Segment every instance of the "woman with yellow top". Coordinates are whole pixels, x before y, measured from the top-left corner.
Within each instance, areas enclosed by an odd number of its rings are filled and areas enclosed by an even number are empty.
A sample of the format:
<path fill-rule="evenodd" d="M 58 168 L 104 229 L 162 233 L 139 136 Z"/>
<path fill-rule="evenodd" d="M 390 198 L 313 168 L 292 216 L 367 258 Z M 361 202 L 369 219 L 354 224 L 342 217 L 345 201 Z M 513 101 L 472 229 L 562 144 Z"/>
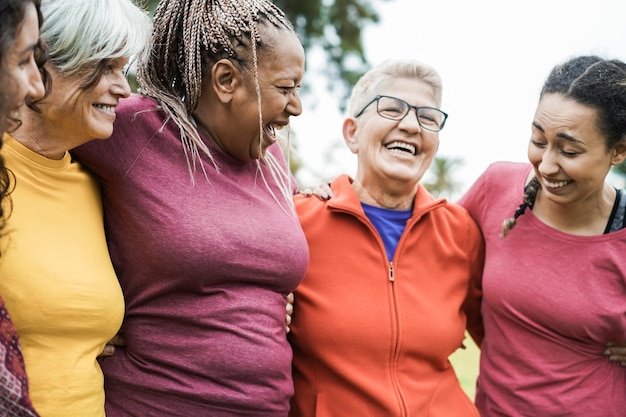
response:
<path fill-rule="evenodd" d="M 68 150 L 93 139 L 106 139 L 112 134 L 116 105 L 131 93 L 124 71 L 130 57 L 142 51 L 150 32 L 150 17 L 129 0 L 42 0 L 43 25 L 40 34 L 49 47 L 50 59 L 45 66 L 51 77 L 51 88 L 47 96 L 37 104 L 37 111 L 23 107 L 19 112 L 20 127 L 4 136 L 5 143 L 1 153 L 15 178 L 11 210 L 2 239 L 2 261 L 0 265 L 0 290 L 20 336 L 32 402 L 42 417 L 101 417 L 105 416 L 103 376 L 96 358 L 120 327 L 124 312 L 124 299 L 109 257 L 103 226 L 102 205 L 98 183 L 85 168 L 74 160 Z"/>

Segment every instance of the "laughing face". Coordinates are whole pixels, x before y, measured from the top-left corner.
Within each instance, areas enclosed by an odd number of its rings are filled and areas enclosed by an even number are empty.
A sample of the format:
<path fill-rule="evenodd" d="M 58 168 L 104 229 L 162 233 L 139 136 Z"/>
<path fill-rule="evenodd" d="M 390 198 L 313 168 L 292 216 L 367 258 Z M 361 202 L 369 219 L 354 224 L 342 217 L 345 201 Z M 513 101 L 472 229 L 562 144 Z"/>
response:
<path fill-rule="evenodd" d="M 261 158 L 269 146 L 277 141 L 276 130 L 288 125 L 290 117 L 300 115 L 302 108 L 298 92 L 304 73 L 304 50 L 296 35 L 290 31 L 260 26 L 262 30 L 261 36 L 266 45 L 258 50 L 258 92 L 254 73 L 252 69 L 244 71 L 235 68 L 230 63 L 222 64 L 218 63 L 213 68 L 212 79 L 203 83 L 203 95 L 194 116 L 208 133 L 212 141 L 226 153 L 239 160 L 248 162 Z M 221 103 L 201 102 L 207 97 L 212 97 L 214 86 Z M 261 122 L 259 115 L 259 96 L 261 101 Z"/>
<path fill-rule="evenodd" d="M 348 118 L 344 123 L 344 139 L 353 153 L 358 154 L 358 163 L 357 180 L 370 190 L 377 189 L 387 189 L 395 184 L 405 189 L 414 188 L 434 160 L 439 144 L 439 133 L 424 129 L 419 125 L 414 108 L 400 121 L 391 120 L 378 115 L 375 102 L 365 109 L 358 118 Z M 422 81 L 411 78 L 396 78 L 379 84 L 376 94 L 399 98 L 413 106 L 422 107 L 438 107 L 439 104 L 431 87 Z"/>
<path fill-rule="evenodd" d="M 105 139 L 111 136 L 115 119 L 115 108 L 121 99 L 129 96 L 131 91 L 123 69 L 128 62 L 127 58 L 111 59 L 100 78 L 92 87 L 85 89 L 81 87 L 91 74 L 86 72 L 75 76 L 65 77 L 58 72 L 52 65 L 46 65 L 52 79 L 52 90 L 50 94 L 40 105 L 42 109 L 47 131 L 53 136 L 64 142 L 68 150 L 94 139 Z"/>
<path fill-rule="evenodd" d="M 248 101 L 248 105 L 243 111 L 247 114 L 247 118 L 256 122 L 249 140 L 248 156 L 252 159 L 257 159 L 263 155 L 268 147 L 276 141 L 276 129 L 280 129 L 288 125 L 290 116 L 298 116 L 303 111 L 298 91 L 304 74 L 304 50 L 295 33 L 283 31 L 273 33 L 276 39 L 272 41 L 275 47 L 259 56 L 259 85 L 261 94 L 263 135 L 259 135 L 258 105 L 255 98 Z M 256 92 L 249 88 L 249 93 L 253 93 L 256 98 Z"/>
<path fill-rule="evenodd" d="M 528 157 L 534 168 L 536 176 L 542 187 L 542 193 L 550 200 L 561 205 L 567 205 L 600 197 L 604 188 L 604 181 L 612 165 L 619 163 L 623 158 L 623 145 L 613 150 L 607 147 L 605 138 L 596 127 L 597 117 L 596 110 L 556 94 L 547 94 L 542 99 L 538 106 L 532 125 L 532 134 L 528 149 Z"/>

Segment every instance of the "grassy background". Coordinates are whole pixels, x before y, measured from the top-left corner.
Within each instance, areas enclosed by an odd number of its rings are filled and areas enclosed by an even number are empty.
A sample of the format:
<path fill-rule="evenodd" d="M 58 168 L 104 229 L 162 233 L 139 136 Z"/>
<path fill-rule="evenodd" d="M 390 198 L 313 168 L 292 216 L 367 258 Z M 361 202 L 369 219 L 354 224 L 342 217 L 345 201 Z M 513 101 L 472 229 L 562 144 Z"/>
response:
<path fill-rule="evenodd" d="M 467 333 L 464 343 L 467 349 L 459 349 L 449 358 L 454 368 L 462 387 L 472 401 L 475 399 L 475 384 L 478 373 L 479 359 L 480 351 L 479 349 Z"/>

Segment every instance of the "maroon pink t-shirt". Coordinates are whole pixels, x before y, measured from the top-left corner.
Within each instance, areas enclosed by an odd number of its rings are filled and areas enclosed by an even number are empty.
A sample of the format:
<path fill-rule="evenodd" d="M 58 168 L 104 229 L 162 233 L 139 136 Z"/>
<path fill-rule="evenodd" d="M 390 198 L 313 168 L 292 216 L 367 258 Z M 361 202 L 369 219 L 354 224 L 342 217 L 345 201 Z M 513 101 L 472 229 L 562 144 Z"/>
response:
<path fill-rule="evenodd" d="M 104 191 L 105 223 L 112 259 L 125 296 L 126 312 L 123 328 L 127 347 L 101 363 L 105 376 L 107 416 L 213 416 L 286 416 L 292 392 L 291 365 L 292 354 L 285 335 L 285 295 L 295 289 L 304 275 L 308 262 L 308 248 L 298 218 L 284 200 L 279 206 L 281 195 L 265 168 L 261 168 L 275 195 L 268 191 L 255 162 L 243 163 L 211 147 L 219 171 L 203 156 L 205 174 L 199 165 L 192 183 L 176 126 L 170 123 L 163 130 L 163 113 L 155 110 L 155 101 L 134 95 L 119 105 L 113 136 L 105 141 L 94 141 L 76 150 L 78 158 L 100 178 Z M 274 144 L 270 149 L 284 163 L 280 148 Z"/>
<path fill-rule="evenodd" d="M 518 219 L 516 225 L 504 240 L 500 235 L 503 220 L 511 217 L 523 199 L 523 188 L 531 165 L 519 163 L 495 163 L 488 168 L 460 201 L 480 226 L 486 241 L 486 257 L 484 270 L 482 311 L 486 335 L 481 345 L 480 372 L 477 388 L 476 403 L 482 417 L 506 416 L 511 417 L 544 416 L 591 417 L 626 416 L 626 369 L 602 354 L 608 341 L 623 342 L 626 336 L 626 229 L 598 236 L 580 236 L 563 233 L 543 223 L 528 209 Z"/>

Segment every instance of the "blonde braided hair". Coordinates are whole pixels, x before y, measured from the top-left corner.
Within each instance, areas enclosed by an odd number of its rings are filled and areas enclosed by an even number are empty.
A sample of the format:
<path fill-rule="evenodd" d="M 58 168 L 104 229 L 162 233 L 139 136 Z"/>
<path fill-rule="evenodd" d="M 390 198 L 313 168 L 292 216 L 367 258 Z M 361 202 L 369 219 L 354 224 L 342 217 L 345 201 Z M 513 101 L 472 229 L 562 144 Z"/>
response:
<path fill-rule="evenodd" d="M 243 71 L 253 70 L 258 104 L 260 136 L 263 131 L 261 108 L 261 92 L 259 83 L 257 53 L 259 48 L 264 47 L 258 28 L 260 24 L 267 24 L 294 32 L 293 27 L 282 10 L 267 0 L 162 0 L 156 10 L 153 20 L 152 52 L 139 62 L 137 76 L 141 93 L 156 99 L 167 116 L 164 125 L 171 119 L 178 125 L 182 144 L 192 179 L 198 161 L 204 172 L 199 152 L 201 151 L 214 162 L 210 150 L 200 137 L 191 116 L 195 112 L 201 92 L 204 72 L 221 59 L 228 58 Z M 267 152 L 257 161 L 262 177 L 261 162 L 265 164 L 286 200 L 292 205 L 292 196 L 288 166 L 284 169 L 271 153 Z M 247 57 L 252 59 L 252 69 L 247 62 Z M 267 181 L 263 176 L 263 180 L 269 188 Z"/>

